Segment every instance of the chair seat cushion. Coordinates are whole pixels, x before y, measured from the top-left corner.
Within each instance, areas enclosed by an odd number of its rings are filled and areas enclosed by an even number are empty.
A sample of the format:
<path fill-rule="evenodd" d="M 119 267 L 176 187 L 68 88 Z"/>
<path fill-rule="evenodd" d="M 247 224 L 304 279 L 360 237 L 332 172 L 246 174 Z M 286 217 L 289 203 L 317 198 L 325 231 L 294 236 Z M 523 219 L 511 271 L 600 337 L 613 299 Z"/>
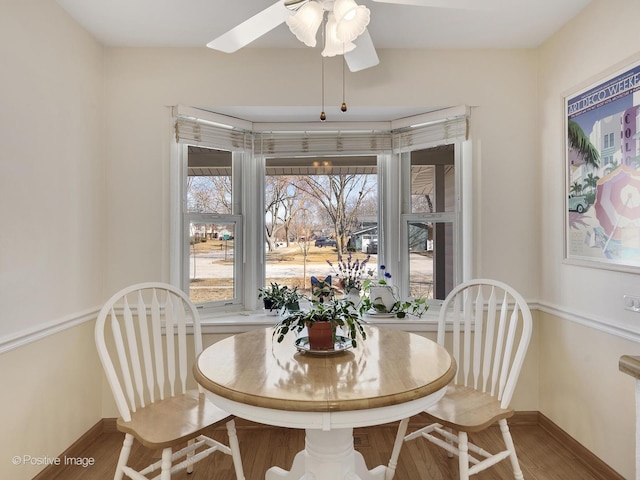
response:
<path fill-rule="evenodd" d="M 479 432 L 500 419 L 512 417 L 514 412 L 511 407 L 504 409 L 500 407 L 500 402 L 494 397 L 487 393 L 483 393 L 470 387 L 455 385 L 449 385 L 444 397 L 437 403 L 428 409 L 424 413 L 434 421 L 455 430 L 470 432 Z"/>
<path fill-rule="evenodd" d="M 148 448 L 155 449 L 164 448 L 198 436 L 206 428 L 218 424 L 225 423 L 234 418 L 234 416 L 218 408 L 197 390 L 190 390 L 185 393 L 163 399 L 131 413 L 131 422 L 124 422 L 122 418 L 118 418 L 117 427 L 119 431 L 132 434 L 139 441 Z"/>

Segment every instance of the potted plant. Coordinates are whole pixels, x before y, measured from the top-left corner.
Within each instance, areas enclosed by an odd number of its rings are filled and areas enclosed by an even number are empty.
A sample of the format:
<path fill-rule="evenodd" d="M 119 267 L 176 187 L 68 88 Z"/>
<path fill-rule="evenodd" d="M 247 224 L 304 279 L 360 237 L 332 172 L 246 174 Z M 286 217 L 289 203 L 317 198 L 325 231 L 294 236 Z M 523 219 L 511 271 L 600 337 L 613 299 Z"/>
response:
<path fill-rule="evenodd" d="M 278 342 L 282 342 L 286 335 L 292 331 L 299 333 L 305 328 L 308 330 L 310 348 L 317 350 L 330 350 L 334 348 L 337 328 L 340 327 L 345 337 L 349 338 L 353 347 L 357 347 L 358 335 L 365 341 L 366 333 L 363 327 L 359 311 L 355 308 L 353 303 L 347 299 L 339 299 L 331 298 L 327 301 L 321 302 L 316 299 L 311 299 L 311 309 L 304 311 L 300 310 L 291 312 L 278 322 L 275 327 L 273 335 Z"/>
<path fill-rule="evenodd" d="M 285 286 L 283 294 L 284 298 L 284 307 L 289 311 L 295 311 L 300 310 L 300 301 L 304 296 L 298 291 L 298 287 L 289 288 Z"/>
<path fill-rule="evenodd" d="M 420 317 L 428 310 L 428 306 L 424 297 L 413 298 L 406 300 L 401 300 L 392 286 L 386 282 L 393 277 L 386 269 L 385 265 L 380 265 L 381 277 L 377 280 L 370 278 L 363 282 L 363 287 L 368 294 L 360 303 L 359 308 L 361 314 L 374 312 L 393 315 L 399 318 L 404 318 L 409 314 Z M 372 278 L 375 272 L 370 269 L 367 274 Z"/>
<path fill-rule="evenodd" d="M 390 306 L 382 303 L 376 303 L 377 299 L 371 300 L 371 297 L 364 297 L 360 304 L 359 309 L 362 314 L 374 312 L 382 313 L 392 315 L 398 318 L 405 318 L 408 313 L 417 317 L 421 317 L 428 309 L 428 305 L 426 303 L 426 298 L 421 297 L 404 300 L 396 299 Z"/>
<path fill-rule="evenodd" d="M 282 286 L 277 283 L 273 282 L 268 287 L 260 288 L 258 297 L 263 299 L 264 307 L 266 311 L 278 313 L 284 308 L 291 310 L 299 309 L 299 301 L 303 296 L 298 292 L 297 287 L 290 288 L 287 286 Z"/>
<path fill-rule="evenodd" d="M 326 261 L 331 268 L 338 279 L 338 285 L 342 288 L 345 295 L 348 298 L 356 305 L 359 303 L 361 291 L 363 287 L 363 277 L 366 271 L 366 266 L 371 257 L 368 255 L 362 260 L 354 258 L 351 252 L 345 257 L 339 254 L 335 264 L 330 260 Z"/>

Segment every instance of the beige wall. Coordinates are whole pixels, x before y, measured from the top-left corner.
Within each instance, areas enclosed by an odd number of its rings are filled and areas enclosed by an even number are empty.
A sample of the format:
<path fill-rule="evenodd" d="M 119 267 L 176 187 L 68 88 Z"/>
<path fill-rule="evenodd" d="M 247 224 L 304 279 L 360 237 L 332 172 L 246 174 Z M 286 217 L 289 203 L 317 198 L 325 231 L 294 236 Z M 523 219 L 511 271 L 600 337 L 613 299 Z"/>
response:
<path fill-rule="evenodd" d="M 0 124 L 0 216 L 2 223 L 0 234 L 0 304 L 2 308 L 0 338 L 97 305 L 102 299 L 100 272 L 104 270 L 104 217 L 106 202 L 102 185 L 103 171 L 103 48 L 64 13 L 55 2 L 47 0 L 2 1 L 0 19 L 0 58 L 2 62 Z"/>
<path fill-rule="evenodd" d="M 618 371 L 618 359 L 625 354 L 640 355 L 640 348 L 637 342 L 628 340 L 546 314 L 540 314 L 539 319 L 539 339 L 540 411 L 588 449 L 606 462 L 626 479 L 635 478 L 635 383 L 633 378 Z"/>
<path fill-rule="evenodd" d="M 319 99 L 318 53 L 308 48 L 276 51 L 242 50 L 231 56 L 204 49 L 165 49 L 111 48 L 106 51 L 107 136 L 106 140 L 109 207 L 107 241 L 109 252 L 108 289 L 114 291 L 132 282 L 168 277 L 169 226 L 168 207 L 169 142 L 171 133 L 166 106 L 179 104 L 214 108 L 220 106 L 315 105 Z M 426 109 L 463 104 L 473 106 L 474 152 L 474 233 L 473 244 L 475 273 L 502 279 L 519 290 L 528 298 L 536 298 L 538 293 L 536 257 L 538 252 L 537 203 L 538 180 L 536 132 L 536 52 L 527 50 L 427 51 L 382 50 L 380 66 L 349 76 L 349 104 L 353 106 L 422 106 Z M 339 66 L 329 63 L 327 77 L 336 79 L 335 89 L 326 96 L 339 104 Z M 504 234 L 504 219 L 509 219 L 509 230 L 517 233 L 517 242 Z"/>
<path fill-rule="evenodd" d="M 540 153 L 541 188 L 538 196 L 541 206 L 540 240 L 541 250 L 540 302 L 555 315 L 541 315 L 539 327 L 539 344 L 540 411 L 626 478 L 635 478 L 635 430 L 634 383 L 631 377 L 621 374 L 617 368 L 619 357 L 624 354 L 640 355 L 638 336 L 640 315 L 623 310 L 622 294 L 640 294 L 640 279 L 639 275 L 563 264 L 564 146 L 564 126 L 563 97 L 627 58 L 640 53 L 640 38 L 637 34 L 640 3 L 635 0 L 595 0 L 581 15 L 567 25 L 539 49 Z"/>
<path fill-rule="evenodd" d="M 88 322 L 80 326 L 55 334 L 44 339 L 0 355 L 0 384 L 2 388 L 0 395 L 0 478 L 17 480 L 33 478 L 43 467 L 39 465 L 24 464 L 14 465 L 11 460 L 15 456 L 29 455 L 35 458 L 55 458 L 101 419 L 101 393 L 103 378 L 93 340 L 93 322 Z"/>

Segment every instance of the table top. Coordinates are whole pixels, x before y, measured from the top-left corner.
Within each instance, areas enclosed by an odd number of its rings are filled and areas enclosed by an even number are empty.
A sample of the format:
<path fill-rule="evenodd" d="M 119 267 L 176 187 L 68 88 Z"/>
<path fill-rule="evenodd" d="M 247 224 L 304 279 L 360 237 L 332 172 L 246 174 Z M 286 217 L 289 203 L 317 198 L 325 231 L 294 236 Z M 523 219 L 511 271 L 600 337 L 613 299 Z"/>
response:
<path fill-rule="evenodd" d="M 290 334 L 279 344 L 272 338 L 273 328 L 258 329 L 232 336 L 218 342 L 205 349 L 198 358 L 193 370 L 196 380 L 206 389 L 224 398 L 249 405 L 281 410 L 307 412 L 333 412 L 372 409 L 412 401 L 429 395 L 443 388 L 453 379 L 456 369 L 455 361 L 442 346 L 422 336 L 394 329 L 366 326 L 367 340 L 358 339 L 358 347 L 332 355 L 315 355 L 299 352 L 295 346 L 295 334 Z"/>

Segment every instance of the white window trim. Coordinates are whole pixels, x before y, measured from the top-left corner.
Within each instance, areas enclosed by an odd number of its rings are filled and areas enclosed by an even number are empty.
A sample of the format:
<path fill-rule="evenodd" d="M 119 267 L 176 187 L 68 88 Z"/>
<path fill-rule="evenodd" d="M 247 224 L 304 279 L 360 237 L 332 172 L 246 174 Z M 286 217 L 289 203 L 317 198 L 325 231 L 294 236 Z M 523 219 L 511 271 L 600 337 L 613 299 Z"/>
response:
<path fill-rule="evenodd" d="M 402 215 L 402 201 L 399 195 L 403 187 L 401 158 L 410 151 L 450 143 L 455 143 L 456 186 L 458 190 L 457 207 L 456 249 L 462 254 L 462 261 L 455 266 L 455 284 L 471 277 L 472 265 L 471 251 L 472 217 L 471 140 L 437 141 L 421 145 L 402 145 L 393 153 L 378 154 L 380 211 L 378 222 L 382 248 L 378 255 L 379 261 L 395 272 L 397 285 L 401 292 L 409 291 L 404 277 L 408 272 L 408 262 L 402 260 L 401 246 L 407 237 L 389 233 L 405 231 L 406 216 Z M 220 326 L 219 333 L 237 332 L 254 325 L 273 324 L 273 318 L 262 315 L 258 305 L 257 289 L 264 284 L 264 268 L 255 268 L 264 265 L 264 189 L 265 159 L 264 155 L 254 155 L 254 148 L 234 163 L 233 186 L 241 192 L 241 199 L 233 199 L 240 202 L 237 213 L 242 216 L 242 270 L 239 275 L 242 280 L 238 285 L 243 310 L 239 312 L 237 304 L 230 309 L 217 307 L 214 312 L 203 312 L 203 322 Z M 312 131 L 330 131 L 338 128 L 359 131 L 379 130 L 386 127 L 392 136 L 396 131 L 423 127 L 461 116 L 470 117 L 470 110 L 466 105 L 387 122 L 366 122 L 331 124 L 322 123 L 295 124 L 256 123 L 188 107 L 179 106 L 172 109 L 172 117 L 180 115 L 238 128 L 252 134 L 270 131 L 297 131 L 301 133 Z M 187 145 L 176 143 L 172 132 L 170 179 L 170 196 L 171 234 L 169 266 L 171 282 L 182 286 L 184 254 L 184 209 L 186 181 L 186 162 L 175 160 L 186 158 Z M 437 316 L 440 301 L 435 301 L 422 319 L 396 320 L 382 323 L 417 331 L 429 331 Z"/>

